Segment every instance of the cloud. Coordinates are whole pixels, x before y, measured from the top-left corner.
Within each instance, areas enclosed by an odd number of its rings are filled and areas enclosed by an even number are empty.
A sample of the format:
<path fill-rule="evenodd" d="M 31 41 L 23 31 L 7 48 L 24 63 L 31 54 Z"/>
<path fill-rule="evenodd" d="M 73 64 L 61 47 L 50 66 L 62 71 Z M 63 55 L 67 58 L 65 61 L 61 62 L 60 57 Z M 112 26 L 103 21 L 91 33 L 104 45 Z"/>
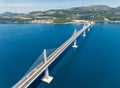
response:
<path fill-rule="evenodd" d="M 52 9 L 64 9 L 74 7 L 84 6 L 89 5 L 102 4 L 106 4 L 111 6 L 114 4 L 111 2 L 106 2 L 109 0 L 100 1 L 102 0 L 95 1 L 97 0 L 90 0 L 92 1 L 85 0 L 81 0 L 67 1 L 55 2 L 51 1 L 53 2 L 40 2 L 42 1 L 37 2 L 33 1 L 35 2 L 24 2 L 19 0 L 19 2 L 0 2 L 0 13 L 2 13 L 6 11 L 21 13 L 27 13 L 33 11 L 38 11 L 43 10 L 41 11 Z M 114 3 L 115 6 L 119 6 L 117 4 L 119 3 Z"/>
<path fill-rule="evenodd" d="M 27 3 L 16 3 L 10 4 L 4 3 L 0 3 L 0 7 L 21 7 L 19 6 L 24 7 L 35 6 L 37 4 Z"/>
<path fill-rule="evenodd" d="M 20 3 L 1 3 L 0 1 L 0 8 L 1 12 L 0 13 L 7 11 L 14 12 L 20 12 L 21 14 L 21 12 L 25 13 L 23 12 L 27 13 L 33 11 L 37 11 L 41 10 L 44 11 L 42 10 L 55 9 L 63 9 L 73 7 L 73 5 L 78 4 L 78 2 L 61 2 L 57 3 L 59 2 L 56 2 L 52 3 L 54 2 L 50 3 L 34 3 L 28 2 L 30 3 L 26 3 L 20 2 L 22 3 L 18 2 Z"/>
<path fill-rule="evenodd" d="M 33 6 L 42 6 L 40 5 L 45 6 L 56 6 L 63 7 L 60 5 L 69 5 L 73 4 L 71 5 L 81 3 L 79 1 L 75 1 L 73 2 L 53 2 L 49 3 L 51 2 L 43 3 L 44 2 L 40 3 L 36 3 L 30 2 L 26 3 L 22 2 L 12 3 L 8 2 L 10 3 L 6 3 L 0 2 L 0 7 L 9 7 L 7 6 L 11 7 L 9 6 L 14 7 L 17 6 L 15 7 L 22 6 L 26 7 Z"/>

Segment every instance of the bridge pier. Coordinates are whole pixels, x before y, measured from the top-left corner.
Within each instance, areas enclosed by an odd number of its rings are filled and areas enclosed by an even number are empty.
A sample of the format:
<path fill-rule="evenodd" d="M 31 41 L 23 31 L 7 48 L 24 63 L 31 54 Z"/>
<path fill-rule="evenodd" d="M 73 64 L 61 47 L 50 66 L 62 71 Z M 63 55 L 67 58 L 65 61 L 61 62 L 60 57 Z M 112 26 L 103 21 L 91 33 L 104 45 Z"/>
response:
<path fill-rule="evenodd" d="M 50 83 L 53 79 L 53 77 L 49 76 L 49 73 L 48 66 L 46 70 L 45 69 L 45 74 L 43 78 L 41 79 L 43 82 Z M 47 62 L 46 49 L 44 49 L 44 62 L 46 63 Z"/>
<path fill-rule="evenodd" d="M 90 26 L 88 29 L 88 32 L 90 32 Z"/>
<path fill-rule="evenodd" d="M 93 26 L 93 22 L 90 22 L 91 26 L 90 25 L 91 29 Z"/>
<path fill-rule="evenodd" d="M 78 47 L 76 43 L 76 39 L 75 38 L 74 45 L 71 47 L 76 48 Z M 77 34 L 76 30 L 76 28 L 74 32 L 74 37 L 76 37 L 76 32 Z"/>
<path fill-rule="evenodd" d="M 86 32 L 84 30 L 83 35 L 84 38 L 86 36 Z"/>
<path fill-rule="evenodd" d="M 76 48 L 78 47 L 76 44 L 76 39 L 74 42 L 74 45 L 71 47 Z"/>

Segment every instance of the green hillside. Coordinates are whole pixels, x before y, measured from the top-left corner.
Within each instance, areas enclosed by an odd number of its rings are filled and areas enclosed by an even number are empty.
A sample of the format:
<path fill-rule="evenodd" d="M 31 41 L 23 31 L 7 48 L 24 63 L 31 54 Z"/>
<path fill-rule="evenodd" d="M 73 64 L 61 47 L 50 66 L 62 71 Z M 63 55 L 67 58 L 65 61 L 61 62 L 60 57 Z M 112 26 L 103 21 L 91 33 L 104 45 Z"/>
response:
<path fill-rule="evenodd" d="M 0 14 L 0 23 L 60 23 L 73 22 L 75 20 L 84 20 L 100 22 L 107 21 L 120 21 L 120 7 L 114 8 L 103 5 L 92 5 L 94 6 L 82 7 L 77 7 L 68 9 L 56 10 L 40 11 L 32 12 L 27 14 L 23 14 L 13 13 L 7 12 Z"/>

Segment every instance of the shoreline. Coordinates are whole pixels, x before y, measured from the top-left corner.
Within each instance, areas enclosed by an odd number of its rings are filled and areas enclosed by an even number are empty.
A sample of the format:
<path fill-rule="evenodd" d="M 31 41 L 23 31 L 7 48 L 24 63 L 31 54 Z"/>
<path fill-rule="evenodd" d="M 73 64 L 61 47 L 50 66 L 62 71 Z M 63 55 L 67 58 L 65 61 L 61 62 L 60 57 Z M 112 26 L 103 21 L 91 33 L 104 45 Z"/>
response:
<path fill-rule="evenodd" d="M 86 22 L 71 22 L 59 23 L 28 23 L 30 22 L 26 23 L 28 22 L 24 23 L 13 23 L 15 22 L 7 23 L 0 23 L 1 24 L 82 24 L 90 22 L 90 21 Z M 95 23 L 120 23 L 120 21 L 92 21 Z"/>

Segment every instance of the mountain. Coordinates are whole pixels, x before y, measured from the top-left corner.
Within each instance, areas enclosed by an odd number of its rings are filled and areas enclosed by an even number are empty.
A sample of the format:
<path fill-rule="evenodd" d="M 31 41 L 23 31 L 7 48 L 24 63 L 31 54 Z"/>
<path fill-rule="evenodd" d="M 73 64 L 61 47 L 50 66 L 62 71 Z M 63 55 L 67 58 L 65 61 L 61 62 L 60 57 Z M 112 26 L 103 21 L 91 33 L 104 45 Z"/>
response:
<path fill-rule="evenodd" d="M 8 12 L 6 12 L 1 14 L 0 15 L 1 16 L 13 16 L 20 15 L 20 14 Z"/>
<path fill-rule="evenodd" d="M 110 11 L 112 8 L 108 6 L 102 5 L 91 5 L 93 6 L 80 7 L 71 8 L 70 10 L 79 11 Z"/>
<path fill-rule="evenodd" d="M 22 14 L 7 12 L 0 14 L 0 23 L 58 23 L 73 22 L 75 20 L 82 20 L 95 21 L 99 22 L 100 21 L 104 21 L 105 19 L 109 19 L 106 21 L 110 20 L 108 21 L 120 21 L 120 7 L 114 8 L 104 5 L 94 5 L 90 6 L 76 7 L 73 8 L 67 9 L 54 10 L 42 11 L 37 11 L 31 12 L 27 14 Z"/>
<path fill-rule="evenodd" d="M 118 8 L 113 8 L 111 12 L 114 14 L 119 15 L 120 15 L 120 7 L 116 7 Z"/>

